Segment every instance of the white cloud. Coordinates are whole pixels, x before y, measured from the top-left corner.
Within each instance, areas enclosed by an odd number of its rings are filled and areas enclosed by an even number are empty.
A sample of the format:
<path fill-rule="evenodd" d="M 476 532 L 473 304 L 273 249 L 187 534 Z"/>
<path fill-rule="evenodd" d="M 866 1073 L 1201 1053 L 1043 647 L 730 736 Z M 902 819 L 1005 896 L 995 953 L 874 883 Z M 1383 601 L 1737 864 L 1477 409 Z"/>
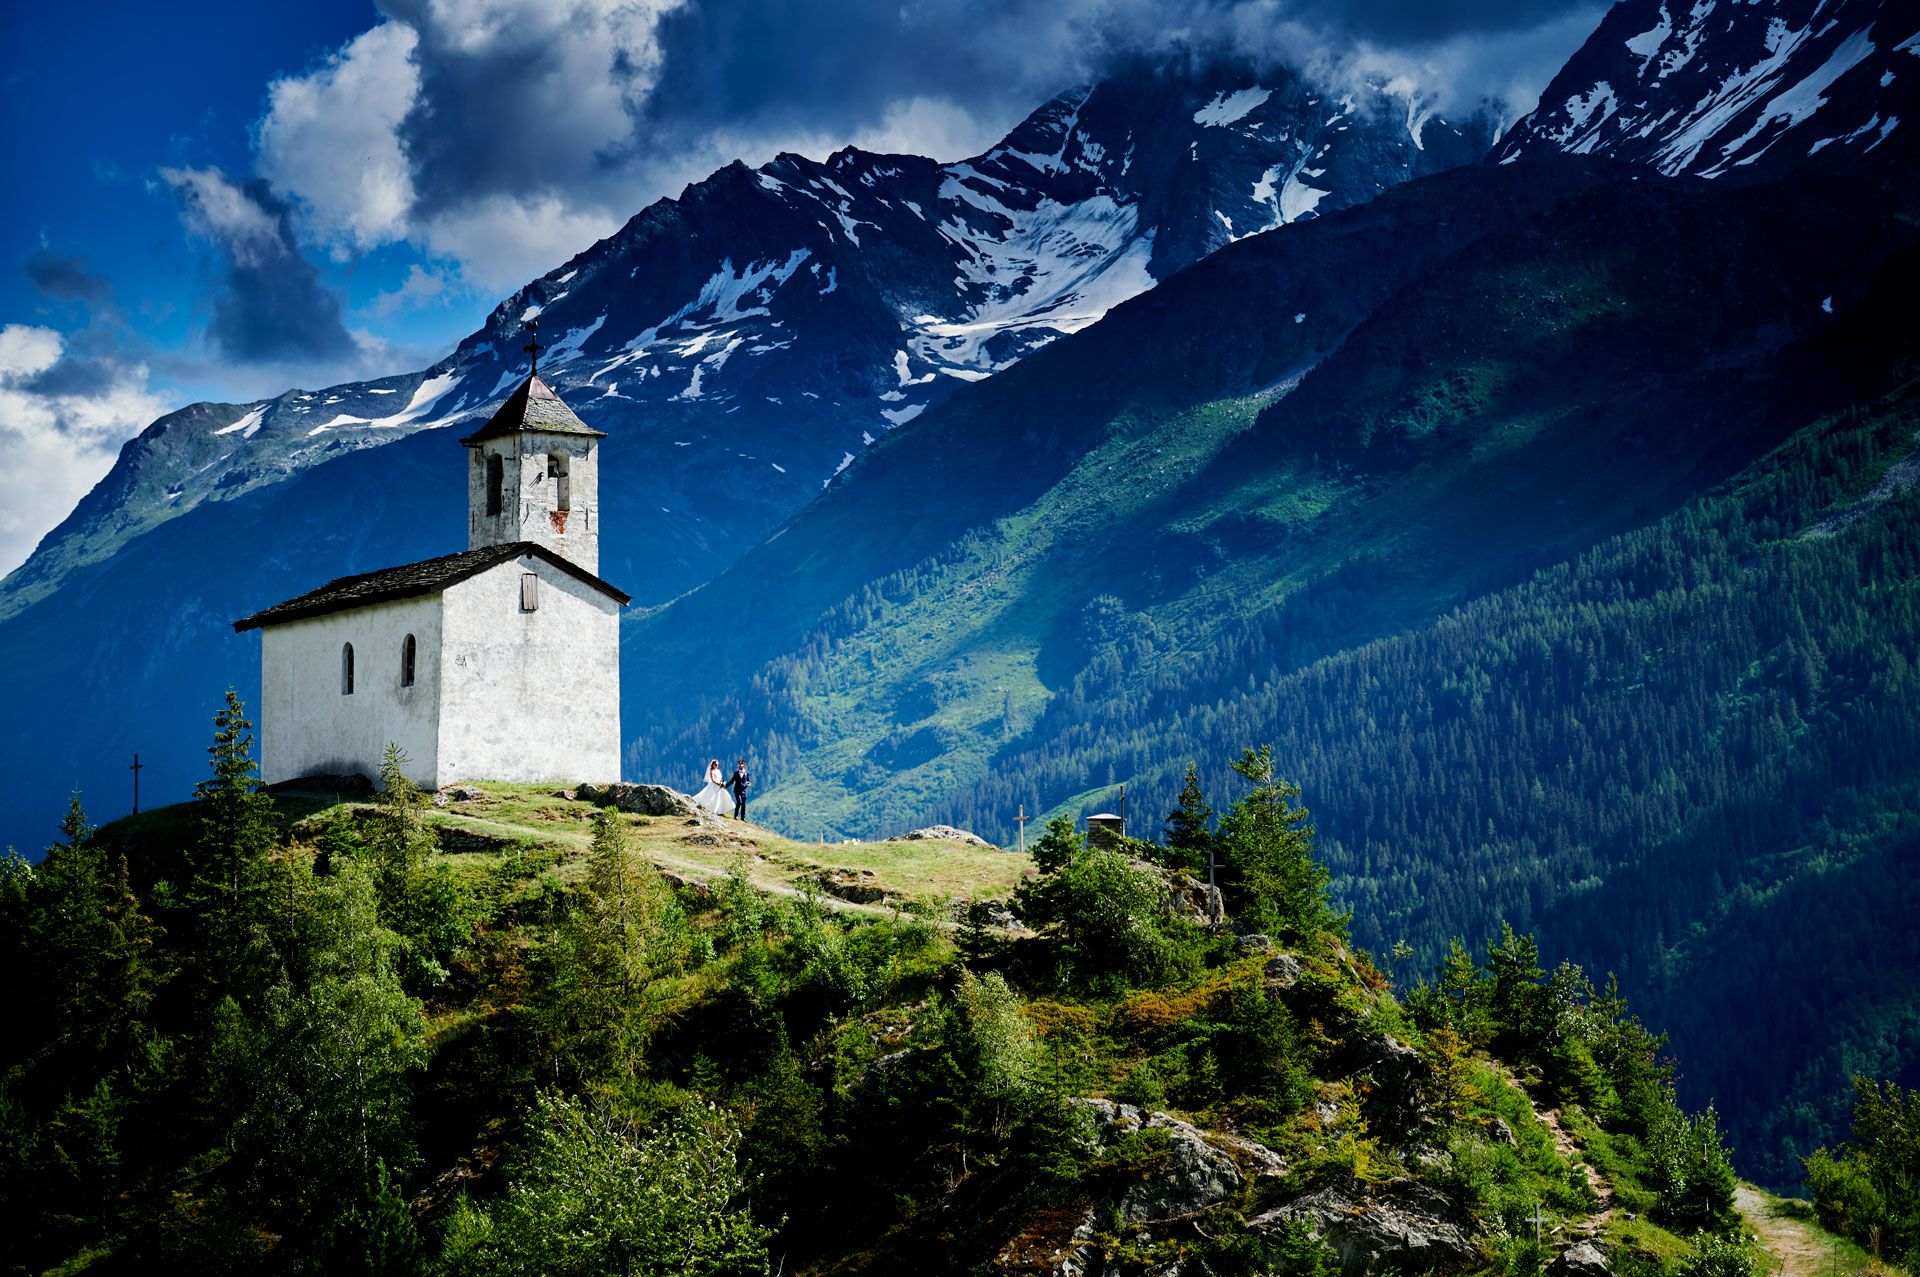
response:
<path fill-rule="evenodd" d="M 522 197 L 500 194 L 469 201 L 430 218 L 422 231 L 433 253 L 460 262 L 462 277 L 479 288 L 494 290 L 512 289 L 545 272 L 619 228 L 625 217 L 595 202 L 571 203 L 553 192 Z"/>
<path fill-rule="evenodd" d="M 1384 82 L 1389 92 L 1433 107 L 1440 111 L 1470 111 L 1490 101 L 1504 106 L 1507 124 L 1531 110 L 1548 82 L 1595 27 L 1606 7 L 1606 2 L 1575 7 L 1534 25 L 1505 31 L 1465 33 L 1422 44 L 1391 47 L 1363 40 L 1319 70 L 1335 83 Z"/>
<path fill-rule="evenodd" d="M 437 302 L 444 304 L 448 296 L 449 282 L 445 274 L 437 270 L 425 269 L 417 263 L 409 265 L 408 274 L 397 289 L 378 294 L 367 307 L 375 315 L 384 318 L 400 312 L 418 309 Z"/>
<path fill-rule="evenodd" d="M 944 162 L 956 161 L 983 153 L 1006 132 L 1006 122 L 996 118 L 984 121 L 957 104 L 941 99 L 919 96 L 889 104 L 880 122 L 854 136 L 852 145 L 872 152 L 926 156 Z"/>
<path fill-rule="evenodd" d="M 144 364 L 85 361 L 85 368 L 65 367 L 76 363 L 60 334 L 47 328 L 12 324 L 0 329 L 0 450 L 9 460 L 0 470 L 0 573 L 11 572 L 109 469 L 123 441 L 177 405 L 147 390 L 148 370 Z"/>
<path fill-rule="evenodd" d="M 277 185 L 300 196 L 317 236 L 337 251 L 366 250 L 405 236 L 414 195 L 411 171 L 396 133 L 418 98 L 420 79 L 411 57 L 418 41 L 411 27 L 390 21 L 361 34 L 305 76 L 278 78 L 268 86 L 268 109 L 255 131 L 259 171 Z"/>
<path fill-rule="evenodd" d="M 162 167 L 159 175 L 183 197 L 184 217 L 190 229 L 225 248 L 239 267 L 254 267 L 286 256 L 290 250 L 283 240 L 278 220 L 225 176 L 219 168 L 181 169 Z"/>

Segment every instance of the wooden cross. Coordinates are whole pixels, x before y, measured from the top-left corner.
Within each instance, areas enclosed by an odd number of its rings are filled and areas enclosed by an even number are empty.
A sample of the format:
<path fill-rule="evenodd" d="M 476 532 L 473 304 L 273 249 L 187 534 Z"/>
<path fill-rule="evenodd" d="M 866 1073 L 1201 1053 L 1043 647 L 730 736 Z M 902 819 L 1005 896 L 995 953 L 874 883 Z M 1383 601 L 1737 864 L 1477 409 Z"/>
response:
<path fill-rule="evenodd" d="M 530 335 L 530 343 L 522 348 L 530 355 L 530 375 L 537 375 L 537 361 L 538 353 L 547 348 L 537 342 L 537 319 L 528 319 L 523 325 Z"/>
<path fill-rule="evenodd" d="M 133 762 L 129 768 L 133 773 L 133 804 L 132 813 L 137 815 L 139 810 L 138 801 L 138 773 L 144 766 L 139 760 L 137 752 L 133 757 Z"/>
<path fill-rule="evenodd" d="M 1021 854 L 1025 854 L 1024 849 L 1024 824 L 1027 819 L 1024 814 L 1024 806 L 1022 803 L 1019 808 L 1019 814 L 1016 819 L 1019 827 L 1019 850 Z"/>

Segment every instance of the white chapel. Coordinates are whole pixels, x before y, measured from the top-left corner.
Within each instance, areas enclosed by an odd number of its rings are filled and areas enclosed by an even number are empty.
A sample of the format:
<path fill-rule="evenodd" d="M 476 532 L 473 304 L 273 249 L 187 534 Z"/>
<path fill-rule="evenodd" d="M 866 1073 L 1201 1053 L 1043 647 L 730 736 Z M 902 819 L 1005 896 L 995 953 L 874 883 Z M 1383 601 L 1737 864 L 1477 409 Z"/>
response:
<path fill-rule="evenodd" d="M 537 368 L 480 430 L 460 442 L 468 449 L 469 545 L 465 552 L 339 580 L 238 621 L 234 629 L 262 632 L 262 687 L 258 712 L 261 778 L 267 785 L 308 776 L 360 774 L 376 778 L 389 740 L 406 750 L 411 780 L 433 790 L 462 779 L 535 783 L 617 779 L 620 772 L 618 619 L 630 597 L 598 577 L 598 443 L 605 435 L 588 427 L 537 375 Z"/>

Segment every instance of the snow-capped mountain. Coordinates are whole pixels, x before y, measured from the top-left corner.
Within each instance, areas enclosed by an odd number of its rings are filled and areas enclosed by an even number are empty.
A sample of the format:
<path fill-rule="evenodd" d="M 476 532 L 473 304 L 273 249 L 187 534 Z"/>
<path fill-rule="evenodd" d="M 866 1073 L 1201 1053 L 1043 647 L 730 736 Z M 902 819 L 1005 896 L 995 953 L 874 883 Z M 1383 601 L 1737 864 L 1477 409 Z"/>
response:
<path fill-rule="evenodd" d="M 1550 150 L 1607 155 L 1653 165 L 1665 174 L 1772 179 L 1803 165 L 1836 172 L 1909 152 L 1920 133 L 1920 1 L 1900 0 L 1621 0 L 1549 85 L 1535 111 L 1517 123 L 1496 149 L 1499 163 Z"/>
<path fill-rule="evenodd" d="M 1490 117 L 1451 122 L 1380 88 L 1330 98 L 1287 72 L 1212 67 L 1137 70 L 1049 101 L 989 152 L 957 164 L 844 149 L 821 162 L 787 153 L 754 171 L 738 163 L 639 213 L 619 232 L 508 298 L 449 358 L 422 372 L 240 405 L 197 405 L 161 420 L 127 447 L 114 470 L 0 591 L 0 617 L 49 594 L 72 569 L 201 504 L 269 487 L 316 463 L 488 412 L 526 371 L 524 320 L 538 317 L 549 380 L 590 423 L 634 447 L 646 464 L 617 468 L 608 497 L 608 574 L 644 600 L 663 600 L 705 579 L 766 533 L 875 437 L 912 419 L 963 382 L 984 378 L 1232 240 L 1367 199 L 1401 180 L 1478 159 L 1493 137 Z"/>

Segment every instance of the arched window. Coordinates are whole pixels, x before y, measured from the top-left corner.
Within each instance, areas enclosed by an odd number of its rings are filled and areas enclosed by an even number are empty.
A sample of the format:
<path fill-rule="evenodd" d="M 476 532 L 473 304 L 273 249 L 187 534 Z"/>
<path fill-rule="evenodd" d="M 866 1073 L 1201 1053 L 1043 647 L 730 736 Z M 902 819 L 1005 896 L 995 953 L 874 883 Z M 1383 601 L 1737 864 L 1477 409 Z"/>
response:
<path fill-rule="evenodd" d="M 354 691 L 354 652 L 351 643 L 345 643 L 342 648 L 341 665 L 341 690 L 343 695 L 352 695 Z"/>
<path fill-rule="evenodd" d="M 564 453 L 549 453 L 548 458 L 548 476 L 555 481 L 556 491 L 554 508 L 559 511 L 570 511 L 570 457 Z"/>
<path fill-rule="evenodd" d="M 489 454 L 486 459 L 487 511 L 488 515 L 499 515 L 503 508 L 504 466 L 502 457 L 497 454 Z"/>
<path fill-rule="evenodd" d="M 403 640 L 401 656 L 401 673 L 400 682 L 402 687 L 412 687 L 415 682 L 416 660 L 416 641 L 414 635 L 408 633 Z"/>

